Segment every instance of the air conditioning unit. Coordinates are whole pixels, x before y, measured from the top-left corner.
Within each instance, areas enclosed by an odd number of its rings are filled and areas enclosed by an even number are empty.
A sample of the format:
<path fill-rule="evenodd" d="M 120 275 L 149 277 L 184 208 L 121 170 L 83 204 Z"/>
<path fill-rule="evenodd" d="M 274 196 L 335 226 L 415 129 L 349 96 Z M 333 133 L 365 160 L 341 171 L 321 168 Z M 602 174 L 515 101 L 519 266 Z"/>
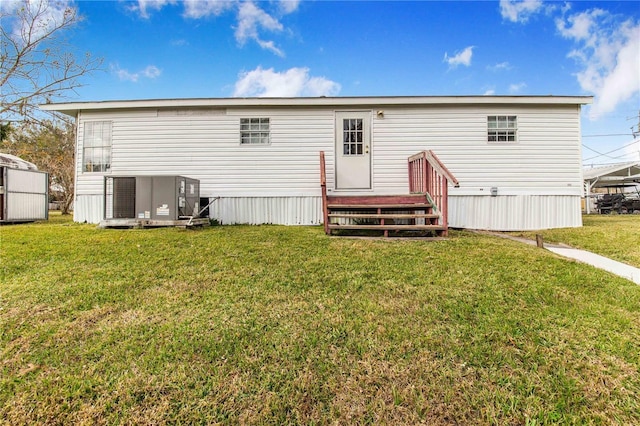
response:
<path fill-rule="evenodd" d="M 176 221 L 197 218 L 200 210 L 200 185 L 199 180 L 182 176 L 105 176 L 104 183 L 104 220 L 129 219 L 143 221 L 155 221 L 159 224 L 164 221 Z"/>

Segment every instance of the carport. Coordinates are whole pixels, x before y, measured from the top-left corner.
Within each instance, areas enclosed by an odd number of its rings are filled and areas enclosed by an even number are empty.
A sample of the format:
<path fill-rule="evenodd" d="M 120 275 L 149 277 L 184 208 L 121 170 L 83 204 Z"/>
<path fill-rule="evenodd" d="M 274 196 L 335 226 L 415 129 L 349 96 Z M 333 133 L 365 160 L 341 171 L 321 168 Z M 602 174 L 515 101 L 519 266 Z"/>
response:
<path fill-rule="evenodd" d="M 586 202 L 586 214 L 591 213 L 591 200 L 598 195 L 591 192 L 596 188 L 627 187 L 633 187 L 640 184 L 640 162 L 628 162 L 584 169 L 583 174 L 584 187 Z"/>

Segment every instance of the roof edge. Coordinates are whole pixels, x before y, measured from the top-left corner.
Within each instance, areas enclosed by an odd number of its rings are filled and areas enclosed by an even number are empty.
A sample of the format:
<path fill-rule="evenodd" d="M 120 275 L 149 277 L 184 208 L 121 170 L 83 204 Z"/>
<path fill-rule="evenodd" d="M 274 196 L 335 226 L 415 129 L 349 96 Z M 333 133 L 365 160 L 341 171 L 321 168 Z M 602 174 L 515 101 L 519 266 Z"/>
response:
<path fill-rule="evenodd" d="M 305 97 L 283 98 L 268 97 L 252 98 L 198 98 L 164 99 L 118 100 L 56 103 L 39 105 L 41 109 L 47 111 L 55 111 L 74 116 L 81 110 L 93 110 L 143 108 L 214 107 L 250 107 L 273 106 L 344 106 L 342 107 L 369 105 L 383 106 L 406 105 L 438 105 L 469 104 L 478 105 L 501 104 L 558 105 L 584 105 L 593 103 L 593 96 L 564 96 L 542 95 L 517 96 L 505 95 L 472 95 L 470 96 L 387 96 L 343 97 Z"/>

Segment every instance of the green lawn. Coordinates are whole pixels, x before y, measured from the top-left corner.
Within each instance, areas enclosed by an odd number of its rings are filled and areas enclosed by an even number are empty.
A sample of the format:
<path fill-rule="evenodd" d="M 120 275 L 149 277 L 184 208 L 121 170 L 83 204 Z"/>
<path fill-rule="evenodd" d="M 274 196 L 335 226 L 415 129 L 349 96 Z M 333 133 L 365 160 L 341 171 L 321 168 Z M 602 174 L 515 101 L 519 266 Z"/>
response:
<path fill-rule="evenodd" d="M 2 357 L 0 380 L 0 418 L 10 424 L 157 424 L 161 423 L 254 424 L 640 424 L 640 285 L 518 242 L 457 231 L 446 241 L 391 241 L 327 238 L 319 227 L 245 226 L 214 227 L 202 230 L 101 230 L 54 216 L 49 223 L 1 227 L 0 342 Z"/>
<path fill-rule="evenodd" d="M 573 247 L 588 250 L 640 268 L 640 215 L 617 215 L 583 215 L 583 228 L 569 228 L 555 229 L 533 232 L 520 232 L 515 234 L 535 239 L 535 234 L 542 234 L 545 241 L 568 244 Z"/>

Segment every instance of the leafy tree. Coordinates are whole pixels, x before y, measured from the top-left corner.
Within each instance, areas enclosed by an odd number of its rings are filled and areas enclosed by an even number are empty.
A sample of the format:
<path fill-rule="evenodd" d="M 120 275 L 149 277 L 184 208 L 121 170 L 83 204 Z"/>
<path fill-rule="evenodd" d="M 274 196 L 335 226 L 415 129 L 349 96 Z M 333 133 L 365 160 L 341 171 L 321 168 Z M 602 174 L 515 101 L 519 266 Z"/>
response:
<path fill-rule="evenodd" d="M 12 121 L 37 121 L 43 118 L 43 113 L 38 109 L 38 105 L 50 102 L 81 86 L 80 78 L 101 68 L 102 60 L 94 58 L 88 53 L 78 59 L 73 53 L 73 49 L 62 36 L 82 20 L 76 8 L 67 0 L 23 0 L 19 1 L 5 0 L 0 3 L 0 33 L 1 37 L 0 72 L 1 101 L 0 118 L 3 122 Z"/>
<path fill-rule="evenodd" d="M 15 155 L 37 165 L 39 169 L 49 173 L 50 194 L 61 201 L 62 214 L 68 214 L 74 197 L 75 133 L 75 126 L 67 122 L 40 121 L 23 123 L 20 127 L 13 126 L 7 138 L 0 143 L 0 151 Z"/>
<path fill-rule="evenodd" d="M 8 136 L 11 131 L 11 127 L 10 123 L 5 123 L 7 124 L 0 123 L 0 142 L 1 142 L 8 138 Z"/>

